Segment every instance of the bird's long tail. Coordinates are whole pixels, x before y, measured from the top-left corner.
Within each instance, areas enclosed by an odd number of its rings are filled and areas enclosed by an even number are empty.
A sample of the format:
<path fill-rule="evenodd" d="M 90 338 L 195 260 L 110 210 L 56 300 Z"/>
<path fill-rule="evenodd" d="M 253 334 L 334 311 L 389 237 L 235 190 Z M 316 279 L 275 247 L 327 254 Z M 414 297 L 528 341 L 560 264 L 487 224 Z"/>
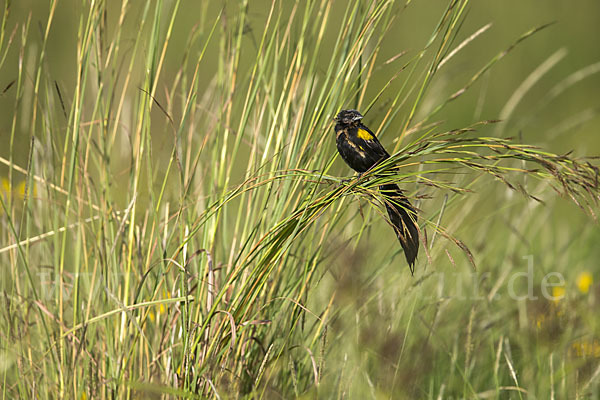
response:
<path fill-rule="evenodd" d="M 414 273 L 414 264 L 418 253 L 419 245 L 419 236 L 416 222 L 417 216 L 415 209 L 400 189 L 396 184 L 386 184 L 380 186 L 380 192 L 384 195 L 385 205 L 392 224 L 405 254 L 411 273 Z"/>

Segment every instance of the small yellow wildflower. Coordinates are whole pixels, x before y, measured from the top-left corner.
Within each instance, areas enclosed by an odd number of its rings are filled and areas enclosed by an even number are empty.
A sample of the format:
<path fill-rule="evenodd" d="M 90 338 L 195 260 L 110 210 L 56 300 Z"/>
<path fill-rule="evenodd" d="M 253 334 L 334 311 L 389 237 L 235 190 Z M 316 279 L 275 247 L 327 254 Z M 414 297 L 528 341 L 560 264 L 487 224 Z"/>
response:
<path fill-rule="evenodd" d="M 26 180 L 21 181 L 15 188 L 11 186 L 10 181 L 4 177 L 0 179 L 0 193 L 5 199 L 12 193 L 14 188 L 14 193 L 18 198 L 23 199 L 25 196 L 25 191 L 27 184 Z M 37 193 L 37 188 L 34 182 L 28 189 L 29 197 L 36 197 Z"/>
<path fill-rule="evenodd" d="M 576 283 L 578 288 L 581 293 L 588 293 L 590 287 L 593 283 L 593 278 L 591 274 L 589 272 L 585 271 L 585 272 L 580 273 L 577 278 Z"/>
<path fill-rule="evenodd" d="M 0 197 L 1 195 L 5 201 L 10 195 L 11 190 L 10 183 L 7 178 L 1 178 L 0 181 Z M 0 206 L 0 216 L 4 214 L 4 208 Z"/>
<path fill-rule="evenodd" d="M 554 301 L 557 302 L 565 297 L 566 291 L 564 286 L 553 286 L 552 289 L 552 296 Z"/>
<path fill-rule="evenodd" d="M 27 183 L 27 181 L 23 181 L 18 185 L 17 190 L 17 194 L 20 198 L 24 198 L 25 196 L 25 191 Z M 36 197 L 37 195 L 37 189 L 35 183 L 31 183 L 33 184 L 28 188 L 28 193 L 29 197 Z"/>
<path fill-rule="evenodd" d="M 10 193 L 12 189 L 10 183 L 8 179 L 3 177 L 2 179 L 1 177 L 1 185 L 0 190 L 4 196 L 5 193 L 6 194 Z"/>
<path fill-rule="evenodd" d="M 167 310 L 164 304 L 161 303 L 159 306 L 159 314 L 164 314 L 168 311 Z M 163 298 L 171 299 L 171 294 L 165 290 L 163 288 Z"/>
<path fill-rule="evenodd" d="M 600 358 L 600 341 L 595 339 L 593 340 L 579 340 L 574 342 L 571 346 L 572 353 L 577 357 L 587 357 Z"/>
<path fill-rule="evenodd" d="M 536 321 L 536 325 L 538 329 L 541 329 L 543 325 L 546 321 L 546 316 L 542 314 L 541 314 L 537 316 Z"/>

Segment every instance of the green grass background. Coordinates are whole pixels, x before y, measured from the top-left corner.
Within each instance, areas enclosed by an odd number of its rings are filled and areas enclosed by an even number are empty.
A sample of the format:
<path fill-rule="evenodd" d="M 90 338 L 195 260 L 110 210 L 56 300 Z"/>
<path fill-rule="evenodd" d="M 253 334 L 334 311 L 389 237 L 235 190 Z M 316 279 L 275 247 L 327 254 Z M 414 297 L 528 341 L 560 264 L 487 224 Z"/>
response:
<path fill-rule="evenodd" d="M 596 221 L 598 192 L 594 155 L 598 154 L 600 51 L 598 47 L 600 5 L 594 1 L 559 2 L 379 1 L 252 2 L 246 1 L 4 1 L 0 37 L 1 244 L 0 378 L 3 398 L 559 398 L 597 398 L 600 388 L 600 339 L 598 324 L 600 234 Z M 358 108 L 394 158 L 373 173 L 345 182 L 353 174 L 336 154 L 332 119 L 341 108 Z M 400 246 L 386 222 L 376 187 L 384 180 L 398 181 L 420 210 L 423 241 L 414 277 L 409 274 Z"/>

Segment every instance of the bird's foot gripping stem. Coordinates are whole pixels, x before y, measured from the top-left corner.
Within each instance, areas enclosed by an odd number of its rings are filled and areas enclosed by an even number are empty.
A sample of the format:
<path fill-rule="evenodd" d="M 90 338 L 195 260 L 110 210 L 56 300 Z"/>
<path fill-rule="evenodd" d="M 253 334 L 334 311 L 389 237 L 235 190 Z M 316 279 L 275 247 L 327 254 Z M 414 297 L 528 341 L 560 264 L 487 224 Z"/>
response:
<path fill-rule="evenodd" d="M 346 184 L 351 181 L 354 180 L 360 180 L 362 177 L 364 173 L 358 173 L 357 176 L 349 178 L 343 179 L 341 180 L 340 184 Z"/>

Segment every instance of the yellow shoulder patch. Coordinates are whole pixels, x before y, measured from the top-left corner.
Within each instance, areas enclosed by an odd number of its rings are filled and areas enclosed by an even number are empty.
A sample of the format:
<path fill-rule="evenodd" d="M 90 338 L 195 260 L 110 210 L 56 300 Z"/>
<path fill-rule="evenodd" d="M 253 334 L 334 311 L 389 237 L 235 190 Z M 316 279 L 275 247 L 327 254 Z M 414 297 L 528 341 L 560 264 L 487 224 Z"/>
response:
<path fill-rule="evenodd" d="M 373 139 L 373 135 L 371 135 L 368 131 L 359 128 L 357 134 L 358 138 L 365 140 L 371 140 Z"/>

